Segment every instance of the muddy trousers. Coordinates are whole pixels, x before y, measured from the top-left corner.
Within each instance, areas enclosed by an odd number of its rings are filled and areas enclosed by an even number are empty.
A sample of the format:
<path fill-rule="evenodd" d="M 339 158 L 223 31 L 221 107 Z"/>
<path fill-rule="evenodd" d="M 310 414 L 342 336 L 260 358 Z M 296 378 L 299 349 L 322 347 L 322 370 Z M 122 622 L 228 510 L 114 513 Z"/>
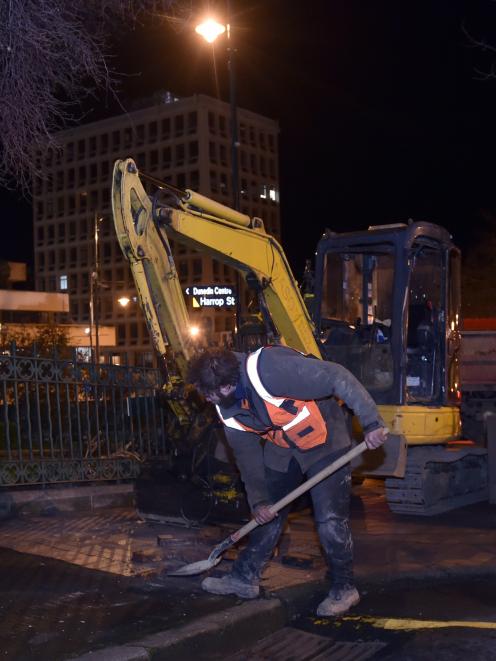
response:
<path fill-rule="evenodd" d="M 316 485 L 310 491 L 313 505 L 314 517 L 322 547 L 328 564 L 328 573 L 332 586 L 339 588 L 354 584 L 353 571 L 353 546 L 349 521 L 349 510 L 351 486 L 351 467 L 347 465 Z M 232 574 L 244 582 L 258 583 L 262 570 L 270 558 L 282 532 L 290 507 L 289 505 L 270 523 L 257 527 L 250 535 L 247 547 L 242 551 L 233 565 Z M 296 460 L 292 458 L 287 473 L 275 471 L 266 467 L 266 480 L 272 503 L 277 501 L 299 485 L 304 477 Z M 306 471 L 306 478 L 310 478 L 332 462 L 342 453 L 337 453 L 315 463 Z"/>

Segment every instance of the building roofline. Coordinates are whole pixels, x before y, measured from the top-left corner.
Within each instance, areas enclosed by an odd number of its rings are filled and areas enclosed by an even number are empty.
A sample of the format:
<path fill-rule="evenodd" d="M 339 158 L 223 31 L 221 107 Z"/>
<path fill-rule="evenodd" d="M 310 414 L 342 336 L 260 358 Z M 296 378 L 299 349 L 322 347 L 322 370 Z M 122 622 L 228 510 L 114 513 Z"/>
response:
<path fill-rule="evenodd" d="M 142 119 L 147 119 L 151 109 L 155 108 L 160 109 L 169 108 L 173 106 L 178 108 L 204 104 L 207 108 L 212 108 L 222 106 L 228 113 L 230 108 L 229 103 L 204 94 L 195 94 L 190 96 L 179 98 L 178 100 L 168 104 L 162 103 L 157 103 L 137 110 L 125 111 L 121 114 L 108 117 L 103 119 L 72 127 L 56 133 L 55 136 L 62 139 L 67 139 L 73 136 L 80 135 L 82 131 L 89 133 L 94 132 L 101 132 L 106 126 L 110 130 L 115 129 L 118 123 L 125 125 L 138 123 Z M 248 120 L 251 118 L 259 124 L 262 123 L 273 129 L 279 130 L 279 125 L 278 121 L 265 116 L 242 107 L 237 107 L 238 119 Z"/>

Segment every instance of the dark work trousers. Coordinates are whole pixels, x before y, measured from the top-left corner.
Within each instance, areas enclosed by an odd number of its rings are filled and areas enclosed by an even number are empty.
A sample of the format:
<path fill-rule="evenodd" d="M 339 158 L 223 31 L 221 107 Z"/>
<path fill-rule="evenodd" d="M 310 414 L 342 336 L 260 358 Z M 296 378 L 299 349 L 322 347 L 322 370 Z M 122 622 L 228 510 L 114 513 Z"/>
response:
<path fill-rule="evenodd" d="M 310 491 L 313 504 L 314 517 L 321 543 L 328 565 L 328 573 L 333 587 L 337 588 L 354 585 L 353 572 L 353 545 L 349 521 L 349 510 L 351 487 L 351 468 L 348 464 L 316 485 Z M 248 545 L 239 555 L 232 568 L 232 574 L 238 579 L 254 584 L 258 584 L 262 570 L 270 558 L 279 538 L 290 509 L 290 505 L 269 523 L 258 527 L 250 534 Z M 292 458 L 287 472 L 278 472 L 266 467 L 266 480 L 273 504 L 300 484 L 304 477 L 296 460 Z M 310 478 L 348 450 L 342 452 L 334 453 L 317 462 L 308 469 L 305 477 Z"/>

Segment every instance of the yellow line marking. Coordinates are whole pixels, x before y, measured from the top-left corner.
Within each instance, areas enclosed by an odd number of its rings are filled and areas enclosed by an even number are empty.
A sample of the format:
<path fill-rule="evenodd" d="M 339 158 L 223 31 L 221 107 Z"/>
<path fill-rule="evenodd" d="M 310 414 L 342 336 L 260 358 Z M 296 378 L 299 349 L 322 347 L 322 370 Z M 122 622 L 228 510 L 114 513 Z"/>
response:
<path fill-rule="evenodd" d="M 456 627 L 463 628 L 490 629 L 496 629 L 496 622 L 484 621 L 470 621 L 450 620 L 446 621 L 434 620 L 426 620 L 403 618 L 386 618 L 363 616 L 345 616 L 341 620 L 352 622 L 357 622 L 388 630 L 404 630 L 427 629 L 432 629 Z"/>

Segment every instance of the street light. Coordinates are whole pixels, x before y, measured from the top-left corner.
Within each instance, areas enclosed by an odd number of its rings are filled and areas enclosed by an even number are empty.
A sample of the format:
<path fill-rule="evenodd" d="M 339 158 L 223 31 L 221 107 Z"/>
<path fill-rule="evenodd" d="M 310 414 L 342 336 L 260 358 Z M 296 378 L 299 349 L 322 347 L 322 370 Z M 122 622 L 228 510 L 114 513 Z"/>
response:
<path fill-rule="evenodd" d="M 231 135 L 231 177 L 232 205 L 235 210 L 240 211 L 239 178 L 239 148 L 237 110 L 235 59 L 236 49 L 234 48 L 230 20 L 231 13 L 230 0 L 226 0 L 226 26 L 212 18 L 208 18 L 196 26 L 195 31 L 199 34 L 209 43 L 213 44 L 220 35 L 226 33 L 227 37 L 228 68 L 229 76 L 229 92 Z M 238 271 L 236 271 L 236 283 L 238 294 L 236 301 L 235 316 L 236 331 L 240 329 L 241 315 L 241 279 Z"/>
<path fill-rule="evenodd" d="M 226 33 L 227 35 L 227 45 L 229 80 L 230 117 L 231 129 L 231 174 L 232 200 L 233 208 L 240 211 L 239 186 L 239 179 L 238 152 L 239 146 L 237 120 L 236 84 L 235 67 L 235 58 L 236 50 L 233 45 L 232 32 L 230 21 L 230 2 L 227 0 L 226 5 L 226 16 L 227 20 L 226 25 L 220 23 L 212 18 L 207 18 L 195 27 L 195 31 L 199 34 L 209 43 L 213 44 L 220 35 Z"/>
<path fill-rule="evenodd" d="M 219 36 L 225 32 L 226 27 L 213 19 L 207 19 L 200 24 L 196 26 L 195 31 L 199 34 L 209 43 L 213 43 L 217 38 Z"/>

